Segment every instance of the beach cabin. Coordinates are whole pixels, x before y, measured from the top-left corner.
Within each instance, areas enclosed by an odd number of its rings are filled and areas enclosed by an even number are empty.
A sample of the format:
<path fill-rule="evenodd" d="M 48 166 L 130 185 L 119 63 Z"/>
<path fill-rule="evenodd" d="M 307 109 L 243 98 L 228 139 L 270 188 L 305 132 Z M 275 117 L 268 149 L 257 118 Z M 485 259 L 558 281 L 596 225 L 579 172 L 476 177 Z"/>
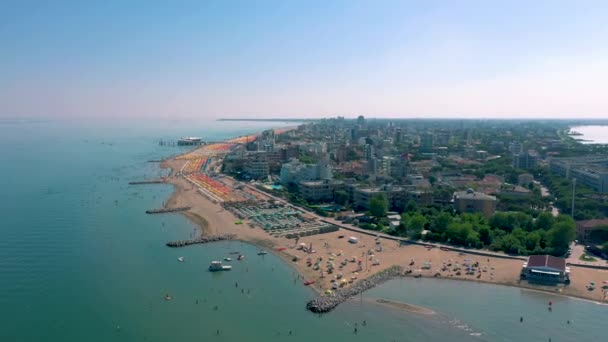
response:
<path fill-rule="evenodd" d="M 565 259 L 548 255 L 531 255 L 523 265 L 521 273 L 521 279 L 525 279 L 530 282 L 551 283 L 569 283 L 569 270 L 566 266 Z"/>
<path fill-rule="evenodd" d="M 358 239 L 355 237 L 351 237 L 353 236 L 349 237 L 348 242 L 354 244 L 358 243 Z"/>

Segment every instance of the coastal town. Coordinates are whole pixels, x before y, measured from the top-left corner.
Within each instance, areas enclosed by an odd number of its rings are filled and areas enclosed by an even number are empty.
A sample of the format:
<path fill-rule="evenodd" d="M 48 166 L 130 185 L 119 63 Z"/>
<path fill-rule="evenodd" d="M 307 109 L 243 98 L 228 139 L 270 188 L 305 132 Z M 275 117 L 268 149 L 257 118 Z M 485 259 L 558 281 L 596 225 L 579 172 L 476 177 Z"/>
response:
<path fill-rule="evenodd" d="M 181 212 L 202 227 L 202 236 L 196 239 L 167 243 L 172 247 L 230 239 L 236 239 L 252 243 L 279 256 L 298 270 L 303 285 L 315 288 L 321 296 L 307 307 L 314 312 L 327 312 L 344 300 L 396 276 L 458 279 L 509 285 L 599 301 L 608 301 L 608 148 L 603 145 L 588 145 L 578 141 L 568 122 L 442 120 L 379 120 L 361 116 L 353 120 L 340 117 L 308 122 L 288 128 L 270 130 L 217 143 L 206 143 L 198 138 L 184 138 L 183 145 L 194 145 L 193 149 L 161 163 L 172 172 L 163 181 L 175 184 L 176 191 L 167 203 L 167 208 L 186 209 Z"/>

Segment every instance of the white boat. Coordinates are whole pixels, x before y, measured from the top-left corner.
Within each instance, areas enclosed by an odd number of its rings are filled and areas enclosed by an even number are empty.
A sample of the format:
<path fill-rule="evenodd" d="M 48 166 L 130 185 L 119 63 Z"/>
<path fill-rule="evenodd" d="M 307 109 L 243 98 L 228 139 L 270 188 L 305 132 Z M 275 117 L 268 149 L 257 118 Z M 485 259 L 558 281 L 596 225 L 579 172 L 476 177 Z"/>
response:
<path fill-rule="evenodd" d="M 242 260 L 246 257 L 244 255 L 240 254 L 237 259 L 238 260 Z"/>
<path fill-rule="evenodd" d="M 224 260 L 229 262 L 233 260 L 229 257 L 225 257 L 227 258 L 224 258 Z"/>
<path fill-rule="evenodd" d="M 261 255 L 265 255 L 268 253 L 265 251 L 260 251 L 256 254 Z"/>
<path fill-rule="evenodd" d="M 216 271 L 224 271 L 231 270 L 232 266 L 226 265 L 222 265 L 221 261 L 212 261 L 210 266 L 209 267 L 209 271 L 213 272 Z"/>
<path fill-rule="evenodd" d="M 179 256 L 181 257 L 178 257 L 178 261 L 180 262 L 184 262 L 185 260 L 185 258 L 183 256 Z"/>

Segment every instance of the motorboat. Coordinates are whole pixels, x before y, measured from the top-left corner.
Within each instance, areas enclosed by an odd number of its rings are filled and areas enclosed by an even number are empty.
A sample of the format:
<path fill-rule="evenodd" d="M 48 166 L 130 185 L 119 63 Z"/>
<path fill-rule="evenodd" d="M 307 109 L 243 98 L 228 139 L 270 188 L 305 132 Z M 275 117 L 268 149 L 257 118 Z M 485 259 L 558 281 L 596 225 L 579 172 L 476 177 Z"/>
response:
<path fill-rule="evenodd" d="M 246 257 L 242 254 L 240 254 L 237 258 L 237 260 L 242 260 Z"/>
<path fill-rule="evenodd" d="M 181 256 L 176 259 L 180 262 L 184 262 L 185 260 L 186 259 L 182 256 Z"/>
<path fill-rule="evenodd" d="M 256 254 L 260 255 L 264 255 L 269 254 L 265 251 L 260 251 Z"/>
<path fill-rule="evenodd" d="M 216 271 L 226 271 L 231 270 L 232 266 L 226 265 L 222 265 L 221 261 L 212 261 L 210 266 L 209 267 L 209 271 L 213 272 Z"/>
<path fill-rule="evenodd" d="M 224 262 L 225 261 L 229 262 L 233 260 L 229 257 L 225 257 L 227 258 L 224 258 Z"/>

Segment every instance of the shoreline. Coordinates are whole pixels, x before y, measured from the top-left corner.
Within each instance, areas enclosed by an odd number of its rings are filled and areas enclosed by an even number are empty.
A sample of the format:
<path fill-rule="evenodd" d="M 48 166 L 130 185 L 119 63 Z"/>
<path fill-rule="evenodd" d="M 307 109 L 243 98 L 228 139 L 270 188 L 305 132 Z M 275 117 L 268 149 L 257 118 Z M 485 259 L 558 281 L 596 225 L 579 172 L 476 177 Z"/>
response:
<path fill-rule="evenodd" d="M 250 228 L 248 224 L 236 224 L 237 217 L 219 205 L 194 190 L 194 186 L 185 179 L 177 176 L 175 172 L 184 161 L 173 158 L 162 161 L 160 168 L 170 168 L 170 174 L 165 178 L 165 182 L 173 185 L 174 189 L 165 206 L 182 206 L 187 205 L 192 207 L 191 211 L 181 212 L 186 218 L 199 227 L 201 235 L 216 234 L 236 234 L 235 240 L 250 244 L 264 249 L 278 257 L 287 264 L 301 277 L 301 281 L 312 280 L 316 282 L 308 286 L 315 294 L 320 295 L 327 289 L 327 279 L 319 279 L 317 272 L 305 267 L 302 262 L 305 257 L 312 254 L 301 255 L 301 251 L 295 249 L 295 241 L 284 238 L 272 237 L 260 228 Z M 525 290 L 566 297 L 607 305 L 607 303 L 599 298 L 592 298 L 594 293 L 597 297 L 598 291 L 589 292 L 589 296 L 584 296 L 588 292 L 575 291 L 573 287 L 538 288 L 519 283 L 519 277 L 515 278 L 519 273 L 519 269 L 511 270 L 520 266 L 521 261 L 502 261 L 497 258 L 466 255 L 470 259 L 488 259 L 488 265 L 497 266 L 497 276 L 493 277 L 482 279 L 451 275 L 442 275 L 436 276 L 437 272 L 426 272 L 420 269 L 420 264 L 415 265 L 416 270 L 406 277 L 436 278 L 450 280 L 461 280 L 494 285 L 508 286 Z M 403 265 L 410 256 L 417 256 L 417 261 L 429 260 L 433 257 L 434 265 L 439 264 L 440 258 L 452 257 L 456 261 L 457 253 L 435 249 L 432 253 L 420 246 L 399 247 L 386 248 L 387 252 L 395 254 L 388 258 L 397 262 L 388 262 L 382 266 L 360 272 L 358 279 L 361 280 L 389 267 Z M 337 232 L 306 237 L 307 240 L 315 240 L 315 247 L 330 243 L 333 245 L 346 239 L 336 241 L 337 234 L 357 234 L 341 229 Z M 510 269 L 500 276 L 499 266 Z M 336 248 L 355 248 L 352 246 L 344 245 Z M 320 251 L 314 256 L 322 256 L 324 251 Z M 604 273 L 602 277 L 608 279 L 608 271 Z M 379 253 L 380 257 L 385 258 L 385 252 Z M 360 238 L 372 241 L 370 237 Z M 297 263 L 293 261 L 294 257 L 299 259 Z M 344 255 L 355 255 L 352 249 L 350 254 Z M 327 253 L 331 252 L 326 245 Z M 360 250 L 353 250 L 360 254 Z M 387 244 L 391 241 L 382 241 Z M 602 272 L 597 270 L 594 274 Z M 374 245 L 369 241 L 370 246 Z"/>

